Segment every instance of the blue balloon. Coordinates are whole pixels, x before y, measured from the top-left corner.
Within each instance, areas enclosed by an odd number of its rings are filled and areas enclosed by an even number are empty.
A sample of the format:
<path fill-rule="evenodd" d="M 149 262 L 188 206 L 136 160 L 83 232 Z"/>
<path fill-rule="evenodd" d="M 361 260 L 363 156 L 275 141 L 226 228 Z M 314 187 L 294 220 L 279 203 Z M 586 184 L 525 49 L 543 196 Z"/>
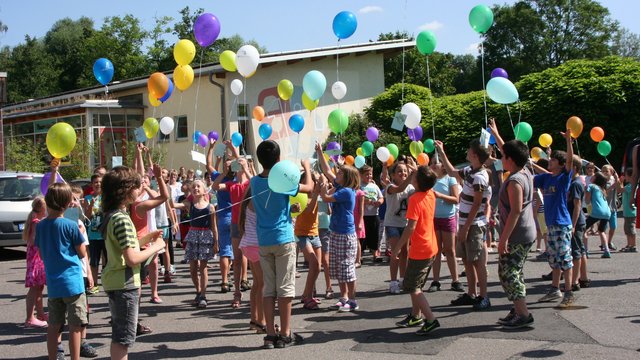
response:
<path fill-rule="evenodd" d="M 171 95 L 174 88 L 174 85 L 171 79 L 168 79 L 168 86 L 169 84 L 167 91 L 163 96 L 162 98 L 158 99 L 160 102 L 164 103 Z"/>
<path fill-rule="evenodd" d="M 334 17 L 332 26 L 334 34 L 340 39 L 345 39 L 351 36 L 356 31 L 357 25 L 357 20 L 355 14 L 349 11 L 342 11 Z"/>
<path fill-rule="evenodd" d="M 233 146 L 238 147 L 242 144 L 243 141 L 243 137 L 240 133 L 236 132 L 232 134 L 231 139 Z"/>
<path fill-rule="evenodd" d="M 263 139 L 261 140 L 266 140 L 271 136 L 272 132 L 272 127 L 268 124 L 264 123 L 260 125 L 259 130 L 259 136 Z"/>
<path fill-rule="evenodd" d="M 303 81 L 303 90 L 311 100 L 317 100 L 321 98 L 325 91 L 326 87 L 326 79 L 324 75 L 320 71 L 312 70 L 305 74 Z"/>
<path fill-rule="evenodd" d="M 283 160 L 274 165 L 270 171 L 268 177 L 268 186 L 273 192 L 292 195 L 297 191 L 299 184 L 301 173 L 297 165 L 292 162 L 287 160 Z"/>
<path fill-rule="evenodd" d="M 505 78 L 501 77 L 494 77 L 487 82 L 486 90 L 488 95 L 491 99 L 497 103 L 502 104 L 510 104 L 515 102 L 518 100 L 519 96 L 518 92 L 514 84 L 509 80 Z"/>
<path fill-rule="evenodd" d="M 289 126 L 294 132 L 299 133 L 303 130 L 304 126 L 304 119 L 301 115 L 297 114 L 293 114 L 289 119 Z"/>
<path fill-rule="evenodd" d="M 354 163 L 355 167 L 359 169 L 366 164 L 366 160 L 363 156 L 359 155 L 357 156 L 356 157 Z"/>
<path fill-rule="evenodd" d="M 196 130 L 193 135 L 193 139 L 192 139 L 195 144 L 198 144 L 199 139 L 201 134 L 202 134 L 201 131 L 198 131 Z"/>
<path fill-rule="evenodd" d="M 111 61 L 105 58 L 98 58 L 94 63 L 93 68 L 93 72 L 95 77 L 99 83 L 103 85 L 107 85 L 112 80 L 114 73 L 114 67 Z"/>

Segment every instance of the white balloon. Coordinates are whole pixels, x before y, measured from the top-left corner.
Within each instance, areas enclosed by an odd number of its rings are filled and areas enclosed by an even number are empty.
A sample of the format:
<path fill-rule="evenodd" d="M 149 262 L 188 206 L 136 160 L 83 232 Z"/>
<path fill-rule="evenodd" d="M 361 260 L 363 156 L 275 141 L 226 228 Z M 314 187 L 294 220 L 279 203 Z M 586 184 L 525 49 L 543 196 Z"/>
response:
<path fill-rule="evenodd" d="M 238 96 L 243 90 L 243 85 L 242 81 L 238 79 L 235 79 L 231 82 L 230 87 L 231 91 L 234 95 Z"/>
<path fill-rule="evenodd" d="M 259 63 L 260 55 L 258 51 L 254 46 L 250 45 L 244 45 L 237 51 L 236 58 L 236 62 L 237 70 L 242 76 L 247 77 L 251 76 L 256 70 Z"/>
<path fill-rule="evenodd" d="M 338 81 L 333 84 L 331 89 L 333 97 L 337 100 L 340 100 L 346 96 L 347 90 L 346 84 L 340 81 Z"/>
<path fill-rule="evenodd" d="M 168 117 L 164 117 L 160 120 L 159 127 L 160 125 L 160 130 L 164 135 L 168 135 L 173 131 L 174 127 L 174 120 L 170 117 L 166 116 Z"/>
<path fill-rule="evenodd" d="M 389 150 L 385 147 L 379 147 L 376 152 L 376 155 L 378 159 L 382 162 L 386 162 L 389 158 L 391 155 Z"/>
<path fill-rule="evenodd" d="M 406 115 L 405 126 L 410 129 L 415 129 L 420 124 L 421 116 L 421 111 L 419 107 L 414 103 L 410 102 L 403 105 L 401 111 L 402 114 Z"/>

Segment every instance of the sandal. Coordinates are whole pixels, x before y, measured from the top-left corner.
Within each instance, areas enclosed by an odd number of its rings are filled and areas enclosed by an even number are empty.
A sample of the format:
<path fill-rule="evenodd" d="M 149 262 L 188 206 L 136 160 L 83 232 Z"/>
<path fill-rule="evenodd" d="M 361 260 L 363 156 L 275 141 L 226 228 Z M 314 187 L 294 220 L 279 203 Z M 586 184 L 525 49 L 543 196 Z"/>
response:
<path fill-rule="evenodd" d="M 309 299 L 304 299 L 304 303 L 303 308 L 307 310 L 319 310 L 318 302 L 313 298 L 307 298 Z"/>
<path fill-rule="evenodd" d="M 152 329 L 140 323 L 138 323 L 137 326 L 136 332 L 136 336 L 139 336 L 148 334 L 152 333 Z"/>
<path fill-rule="evenodd" d="M 327 291 L 325 293 L 325 299 L 333 299 L 334 297 L 334 293 L 332 289 L 327 289 Z"/>
<path fill-rule="evenodd" d="M 252 320 L 251 320 L 249 324 L 249 326 L 251 330 L 255 330 L 257 334 L 266 334 L 266 324 L 260 324 Z"/>
<path fill-rule="evenodd" d="M 222 283 L 221 286 L 221 293 L 226 293 L 230 291 L 229 285 L 226 283 Z"/>
<path fill-rule="evenodd" d="M 241 291 L 244 291 L 251 290 L 251 286 L 248 280 L 242 280 L 240 285 Z"/>
<path fill-rule="evenodd" d="M 262 349 L 274 349 L 277 342 L 278 342 L 279 338 L 277 335 L 268 335 L 263 338 L 264 343 L 262 347 Z"/>
<path fill-rule="evenodd" d="M 292 332 L 291 332 L 289 336 L 284 336 L 280 335 L 275 345 L 276 348 L 285 348 L 289 346 L 300 344 L 303 342 L 303 338 L 299 335 Z"/>
<path fill-rule="evenodd" d="M 237 292 L 234 293 L 234 298 L 232 304 L 231 303 L 232 308 L 236 309 L 240 307 L 241 306 L 242 294 L 243 293 Z"/>
<path fill-rule="evenodd" d="M 157 304 L 162 304 L 163 302 L 161 298 L 157 297 L 152 297 L 150 301 L 150 303 Z"/>

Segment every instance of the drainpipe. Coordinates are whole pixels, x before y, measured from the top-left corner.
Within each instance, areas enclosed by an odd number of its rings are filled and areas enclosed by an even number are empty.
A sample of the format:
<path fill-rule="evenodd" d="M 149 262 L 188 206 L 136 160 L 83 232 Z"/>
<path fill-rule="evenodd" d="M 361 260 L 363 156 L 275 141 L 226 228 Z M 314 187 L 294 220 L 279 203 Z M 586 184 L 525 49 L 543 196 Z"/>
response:
<path fill-rule="evenodd" d="M 215 74 L 213 72 L 209 75 L 209 79 L 210 83 L 216 86 L 220 89 L 221 95 L 220 93 L 221 111 L 221 131 L 220 135 L 222 136 L 225 134 L 226 130 L 226 122 L 225 115 L 226 111 L 225 92 L 225 87 L 216 82 L 213 78 Z"/>

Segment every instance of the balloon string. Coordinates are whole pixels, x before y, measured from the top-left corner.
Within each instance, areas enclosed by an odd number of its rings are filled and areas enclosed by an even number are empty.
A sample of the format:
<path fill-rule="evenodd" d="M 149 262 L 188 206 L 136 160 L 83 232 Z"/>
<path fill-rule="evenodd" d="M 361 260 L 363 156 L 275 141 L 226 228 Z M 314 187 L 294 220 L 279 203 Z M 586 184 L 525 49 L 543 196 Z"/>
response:
<path fill-rule="evenodd" d="M 485 124 L 485 128 L 489 127 L 488 126 L 487 106 L 486 95 L 485 77 L 484 58 L 484 50 L 483 41 L 480 42 L 481 48 L 481 68 L 482 80 L 483 96 L 484 114 Z"/>
<path fill-rule="evenodd" d="M 112 120 L 110 112 L 110 107 L 108 101 L 108 88 L 109 87 L 105 86 L 105 100 L 107 104 L 106 109 L 107 107 L 107 110 L 112 139 L 112 143 L 114 150 L 114 155 L 112 156 L 117 156 L 117 148 L 115 142 L 115 137 L 113 129 Z"/>
<path fill-rule="evenodd" d="M 237 110 L 238 98 L 238 96 L 236 95 L 232 104 L 231 108 L 229 112 L 229 116 L 226 118 L 230 119 L 235 109 Z M 222 136 L 223 141 L 226 137 L 228 126 L 225 126 L 225 129 L 222 135 Z M 230 120 L 229 121 L 230 124 Z"/>
<path fill-rule="evenodd" d="M 429 60 L 429 56 L 427 54 L 426 58 L 427 80 L 429 91 L 429 97 L 430 109 L 432 125 L 432 134 L 434 142 L 436 140 L 435 127 L 435 117 L 433 107 L 433 97 L 431 89 L 430 72 Z M 435 152 L 435 160 L 437 164 L 438 162 L 438 154 L 439 153 Z"/>
<path fill-rule="evenodd" d="M 198 80 L 198 84 L 196 90 L 196 94 L 194 110 L 195 111 L 194 120 L 194 134 L 197 129 L 197 125 L 198 105 L 199 93 L 200 89 L 202 72 L 202 63 L 204 55 L 204 48 L 201 49 L 199 68 L 198 66 L 198 69 L 199 73 Z M 192 151 L 195 151 L 195 145 L 196 145 L 194 141 L 192 141 Z"/>
<path fill-rule="evenodd" d="M 577 137 L 575 140 L 576 144 L 576 147 L 578 155 L 579 156 L 581 157 L 579 146 Z M 608 161 L 605 156 L 605 161 L 606 159 L 608 163 Z"/>
<path fill-rule="evenodd" d="M 403 40 L 402 55 L 402 66 L 401 85 L 401 102 L 400 106 L 404 105 L 404 97 L 405 79 L 404 81 L 405 73 L 405 44 Z"/>
<path fill-rule="evenodd" d="M 338 51 L 336 53 L 336 76 L 338 82 L 339 80 L 339 55 L 340 43 L 340 39 L 338 39 L 337 44 L 337 49 Z"/>
<path fill-rule="evenodd" d="M 515 128 L 513 124 L 512 117 L 510 111 L 509 105 L 506 105 L 507 113 L 508 111 L 508 116 L 512 129 L 513 133 L 514 131 L 514 135 L 517 139 L 517 134 L 515 132 Z"/>

